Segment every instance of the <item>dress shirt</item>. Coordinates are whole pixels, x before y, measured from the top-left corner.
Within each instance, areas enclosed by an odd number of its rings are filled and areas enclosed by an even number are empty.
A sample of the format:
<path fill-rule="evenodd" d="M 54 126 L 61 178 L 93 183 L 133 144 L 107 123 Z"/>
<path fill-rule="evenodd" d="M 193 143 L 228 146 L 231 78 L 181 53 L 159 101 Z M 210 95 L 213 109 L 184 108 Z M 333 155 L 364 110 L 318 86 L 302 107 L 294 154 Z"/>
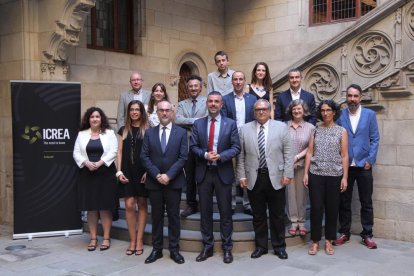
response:
<path fill-rule="evenodd" d="M 244 95 L 238 96 L 235 92 L 234 94 L 235 104 L 236 114 L 236 118 L 237 128 L 240 129 L 245 123 L 245 112 L 246 114 L 245 105 L 245 100 L 243 96 Z"/>
<path fill-rule="evenodd" d="M 218 140 L 220 129 L 221 120 L 221 116 L 219 113 L 219 115 L 215 117 L 215 121 L 214 136 L 213 147 L 213 151 L 217 151 Z M 208 136 L 209 134 L 212 117 L 210 116 L 208 116 L 207 133 Z M 215 161 L 210 164 L 212 165 L 217 165 L 217 162 Z M 208 152 L 207 151 L 204 155 L 207 160 L 207 158 Z M 207 137 L 207 140 L 209 140 L 209 137 Z"/>
<path fill-rule="evenodd" d="M 265 128 L 263 128 L 265 139 L 265 145 L 267 144 L 268 131 L 269 125 L 269 119 L 267 122 L 262 125 L 256 121 L 256 125 L 257 137 L 260 131 L 260 127 L 262 126 Z M 265 153 L 267 147 L 265 146 Z"/>
<path fill-rule="evenodd" d="M 172 122 L 169 123 L 169 124 L 165 126 L 167 128 L 165 129 L 166 135 L 166 145 L 168 145 L 168 143 L 172 127 Z M 163 129 L 164 126 L 161 123 L 159 126 L 159 136 L 160 142 L 161 140 Z"/>
<path fill-rule="evenodd" d="M 355 113 L 356 114 L 352 114 L 350 110 L 349 113 L 349 117 L 352 129 L 352 132 L 355 133 L 360 119 L 361 113 L 361 106 L 359 106 Z M 353 159 L 350 165 L 351 166 L 355 166 L 355 160 Z"/>
<path fill-rule="evenodd" d="M 228 69 L 227 74 L 223 77 L 219 71 L 212 72 L 208 74 L 208 78 L 207 89 L 206 88 L 207 95 L 212 91 L 216 91 L 220 92 L 223 96 L 232 92 L 233 90 L 232 80 L 232 76 L 234 72 L 234 70 Z"/>
<path fill-rule="evenodd" d="M 142 102 L 143 101 L 142 98 L 142 89 L 141 89 L 138 91 L 132 90 L 134 94 L 133 96 L 134 100 L 138 100 Z"/>
<path fill-rule="evenodd" d="M 301 87 L 297 93 L 296 93 L 290 88 L 291 95 L 292 97 L 292 101 L 295 100 L 296 100 L 300 99 Z"/>

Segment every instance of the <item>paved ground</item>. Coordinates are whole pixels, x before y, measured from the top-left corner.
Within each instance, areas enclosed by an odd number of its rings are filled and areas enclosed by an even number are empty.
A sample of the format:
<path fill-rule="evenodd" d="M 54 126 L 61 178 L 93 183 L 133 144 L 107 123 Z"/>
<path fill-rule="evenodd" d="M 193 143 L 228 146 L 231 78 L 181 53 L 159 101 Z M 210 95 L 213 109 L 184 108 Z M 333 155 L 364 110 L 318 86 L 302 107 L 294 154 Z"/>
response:
<path fill-rule="evenodd" d="M 98 275 L 203 275 L 262 275 L 298 275 L 302 276 L 315 275 L 414 275 L 414 244 L 390 240 L 376 239 L 379 245 L 378 250 L 370 250 L 361 245 L 359 236 L 352 236 L 350 243 L 337 248 L 334 256 L 328 256 L 321 250 L 317 256 L 308 256 L 307 251 L 308 245 L 301 245 L 288 248 L 289 260 L 280 260 L 272 253 L 255 260 L 250 258 L 250 252 L 235 254 L 233 263 L 227 265 L 223 263 L 221 254 L 216 254 L 205 262 L 199 263 L 195 262 L 196 253 L 181 252 L 186 260 L 185 264 L 179 265 L 175 264 L 169 257 L 168 251 L 164 249 L 164 257 L 153 264 L 143 264 L 151 249 L 149 246 L 145 246 L 145 253 L 141 256 L 126 256 L 124 253 L 128 245 L 126 241 L 112 240 L 111 248 L 103 253 L 98 250 L 94 252 L 89 252 L 85 249 L 88 242 L 88 234 L 64 237 L 36 238 L 32 241 L 24 240 L 11 240 L 12 230 L 10 226 L 0 226 L 0 275 Z M 27 247 L 19 251 L 9 251 L 5 248 L 12 245 L 23 245 Z"/>

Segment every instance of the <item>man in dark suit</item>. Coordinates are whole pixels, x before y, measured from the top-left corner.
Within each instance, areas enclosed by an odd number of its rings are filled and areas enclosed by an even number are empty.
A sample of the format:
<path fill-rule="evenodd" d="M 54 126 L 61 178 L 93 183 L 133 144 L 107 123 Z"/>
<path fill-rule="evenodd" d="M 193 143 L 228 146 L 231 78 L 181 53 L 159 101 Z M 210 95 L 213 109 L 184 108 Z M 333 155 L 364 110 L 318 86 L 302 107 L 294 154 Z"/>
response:
<path fill-rule="evenodd" d="M 348 186 L 347 190 L 341 194 L 339 213 L 340 230 L 339 228 L 340 237 L 334 241 L 334 245 L 341 245 L 350 240 L 350 233 L 352 218 L 351 206 L 354 183 L 357 182 L 359 198 L 361 205 L 360 218 L 361 216 L 362 231 L 360 235 L 362 239 L 362 243 L 369 249 L 376 249 L 377 245 L 373 240 L 373 226 L 374 222 L 372 197 L 373 191 L 373 182 L 372 167 L 375 163 L 378 150 L 380 137 L 375 112 L 361 106 L 362 94 L 362 90 L 359 85 L 353 84 L 348 87 L 346 96 L 348 108 L 342 111 L 338 123 L 347 130 L 349 139 L 348 146 L 349 163 Z"/>
<path fill-rule="evenodd" d="M 285 112 L 292 100 L 298 99 L 302 99 L 307 105 L 309 109 L 310 115 L 305 117 L 305 121 L 306 121 L 316 126 L 316 107 L 314 95 L 306 91 L 301 88 L 301 81 L 302 77 L 300 69 L 295 68 L 290 70 L 288 74 L 288 80 L 290 85 L 289 89 L 281 93 L 277 96 L 275 112 L 275 120 L 286 122 L 290 120 L 291 116 Z"/>
<path fill-rule="evenodd" d="M 256 121 L 245 124 L 241 129 L 240 135 L 241 151 L 237 161 L 237 177 L 240 182 L 240 186 L 248 189 L 248 193 L 253 213 L 253 225 L 255 233 L 255 239 L 256 247 L 255 251 L 251 254 L 251 258 L 258 258 L 268 252 L 268 233 L 267 210 L 269 211 L 270 234 L 272 246 L 276 255 L 281 259 L 287 259 L 288 255 L 286 251 L 284 218 L 285 216 L 285 186 L 288 185 L 293 177 L 293 161 L 291 140 L 288 127 L 283 123 L 270 119 L 271 105 L 267 100 L 260 99 L 254 104 Z"/>
<path fill-rule="evenodd" d="M 233 244 L 232 240 L 233 224 L 232 219 L 231 196 L 232 185 L 235 179 L 232 159 L 240 153 L 240 142 L 236 122 L 219 114 L 223 104 L 220 92 L 214 91 L 208 94 L 207 100 L 208 116 L 195 121 L 192 130 L 190 143 L 190 147 L 196 158 L 196 179 L 198 187 L 200 206 L 201 221 L 200 221 L 203 240 L 203 249 L 196 259 L 197 262 L 204 261 L 213 255 L 214 240 L 213 231 L 213 192 L 215 191 L 217 202 L 220 212 L 220 229 L 224 254 L 223 263 L 230 263 L 234 260 L 231 252 Z"/>
<path fill-rule="evenodd" d="M 164 210 L 167 211 L 168 218 L 169 246 L 170 256 L 176 263 L 180 264 L 184 263 L 184 258 L 179 252 L 180 227 L 179 208 L 181 197 L 181 190 L 186 181 L 183 170 L 187 157 L 188 149 L 187 135 L 185 130 L 172 123 L 173 112 L 171 103 L 167 101 L 160 101 L 157 106 L 157 114 L 160 120 L 159 126 L 147 130 L 145 134 L 142 148 L 141 157 L 144 167 L 146 168 L 147 174 L 145 185 L 149 192 L 149 197 L 152 208 L 152 238 L 153 250 L 144 263 L 151 263 L 162 257 L 163 241 L 163 230 Z"/>
<path fill-rule="evenodd" d="M 244 93 L 244 89 L 246 81 L 244 73 L 240 71 L 235 71 L 232 76 L 233 93 L 228 94 L 223 97 L 223 107 L 221 111 L 221 114 L 236 121 L 237 126 L 238 130 L 246 123 L 250 122 L 254 120 L 254 105 L 257 99 L 257 98 L 249 93 Z M 243 188 L 243 205 L 245 214 L 252 215 L 250 204 L 247 194 L 247 190 Z M 236 184 L 238 187 L 238 183 L 236 180 L 233 186 L 232 197 L 232 207 L 234 211 L 236 204 Z"/>

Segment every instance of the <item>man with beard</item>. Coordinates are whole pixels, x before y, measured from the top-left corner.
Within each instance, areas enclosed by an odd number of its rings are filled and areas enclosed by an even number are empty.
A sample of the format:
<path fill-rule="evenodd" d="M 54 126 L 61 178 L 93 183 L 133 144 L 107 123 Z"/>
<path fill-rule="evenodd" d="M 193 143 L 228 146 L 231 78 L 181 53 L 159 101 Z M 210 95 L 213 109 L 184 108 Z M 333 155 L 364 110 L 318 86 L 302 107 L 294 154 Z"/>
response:
<path fill-rule="evenodd" d="M 373 191 L 373 184 L 372 167 L 375 163 L 380 139 L 375 112 L 361 106 L 362 94 L 362 88 L 358 85 L 352 84 L 347 89 L 346 99 L 348 108 L 342 111 L 338 123 L 347 130 L 349 139 L 348 145 L 349 159 L 349 164 L 348 187 L 346 191 L 341 193 L 341 197 L 339 214 L 340 230 L 339 228 L 340 237 L 334 241 L 333 245 L 341 245 L 349 241 L 352 216 L 351 207 L 353 188 L 355 180 L 358 187 L 359 198 L 361 205 L 361 209 L 360 213 L 362 228 L 361 236 L 363 245 L 370 249 L 376 249 L 377 245 L 372 239 L 373 235 L 372 232 L 374 222 L 373 213 L 372 195 Z"/>

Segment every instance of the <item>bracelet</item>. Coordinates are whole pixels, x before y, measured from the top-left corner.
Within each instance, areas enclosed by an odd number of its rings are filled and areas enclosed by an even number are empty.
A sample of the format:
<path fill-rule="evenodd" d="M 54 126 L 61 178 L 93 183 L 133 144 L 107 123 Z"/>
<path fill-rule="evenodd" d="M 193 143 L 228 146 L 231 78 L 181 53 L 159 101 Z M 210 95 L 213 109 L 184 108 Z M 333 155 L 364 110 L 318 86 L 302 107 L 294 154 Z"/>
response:
<path fill-rule="evenodd" d="M 116 174 L 117 179 L 120 175 L 123 175 L 123 172 L 122 171 L 118 171 Z"/>

